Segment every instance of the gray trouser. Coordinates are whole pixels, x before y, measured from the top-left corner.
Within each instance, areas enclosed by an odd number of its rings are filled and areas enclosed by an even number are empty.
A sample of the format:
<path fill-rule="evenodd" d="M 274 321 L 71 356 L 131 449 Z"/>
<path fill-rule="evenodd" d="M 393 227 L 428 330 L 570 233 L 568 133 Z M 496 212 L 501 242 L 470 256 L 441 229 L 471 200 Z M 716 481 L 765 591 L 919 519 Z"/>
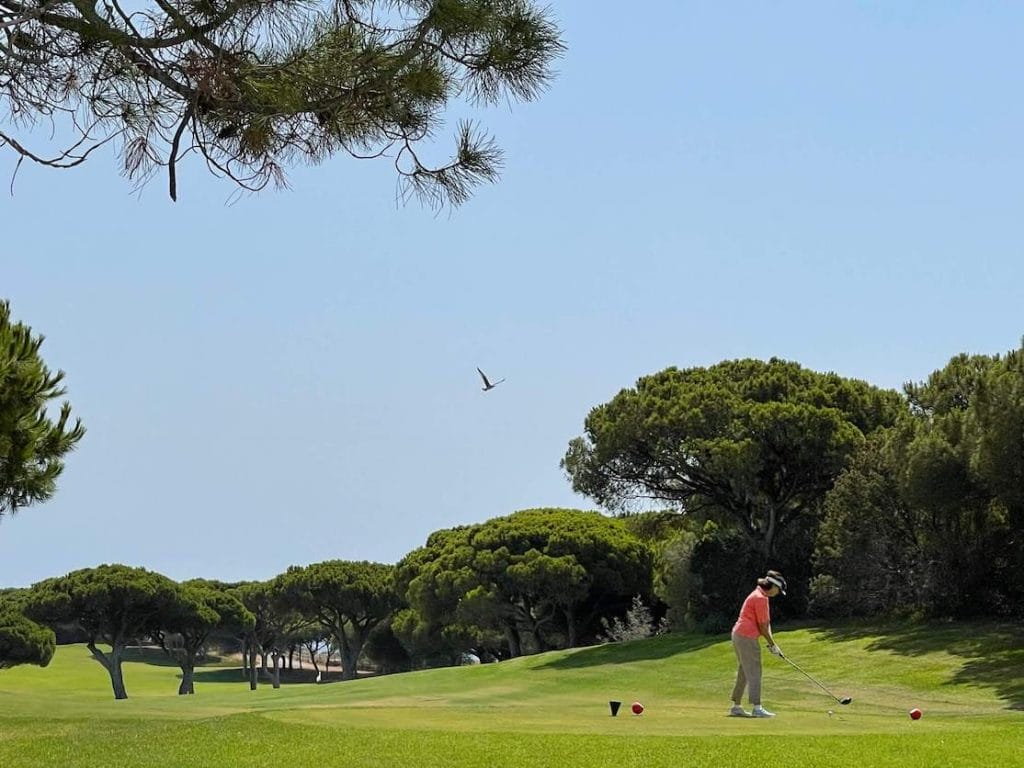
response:
<path fill-rule="evenodd" d="M 761 704 L 761 659 L 759 642 L 757 638 L 750 638 L 739 635 L 733 632 L 731 637 L 738 663 L 736 679 L 732 695 L 732 701 L 737 704 L 741 703 L 744 689 L 748 688 L 750 704 L 757 705 Z"/>

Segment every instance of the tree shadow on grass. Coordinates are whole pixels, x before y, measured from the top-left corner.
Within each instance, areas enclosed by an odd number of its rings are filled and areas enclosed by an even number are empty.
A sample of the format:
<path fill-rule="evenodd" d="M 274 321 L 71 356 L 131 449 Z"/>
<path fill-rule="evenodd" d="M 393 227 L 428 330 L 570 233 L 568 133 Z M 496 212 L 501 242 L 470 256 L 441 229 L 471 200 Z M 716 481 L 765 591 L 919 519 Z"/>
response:
<path fill-rule="evenodd" d="M 841 626 L 811 630 L 813 634 L 835 641 L 873 638 L 867 650 L 882 650 L 909 656 L 938 651 L 944 651 L 964 659 L 964 663 L 947 682 L 953 684 L 989 688 L 1011 709 L 1024 711 L 1024 628 L 1020 624 L 1004 623 L 901 623 L 857 626 Z"/>
<path fill-rule="evenodd" d="M 149 646 L 128 646 L 121 657 L 124 662 L 143 663 L 156 666 L 179 667 L 178 663 L 164 652 L 161 648 Z M 222 657 L 207 653 L 199 660 L 199 664 L 216 664 L 222 661 Z"/>
<path fill-rule="evenodd" d="M 541 669 L 575 669 L 596 666 L 632 663 L 633 662 L 662 659 L 682 653 L 695 651 L 727 640 L 729 636 L 694 634 L 667 634 L 644 640 L 619 643 L 611 643 L 581 649 L 541 665 Z"/>
<path fill-rule="evenodd" d="M 218 683 L 247 684 L 249 678 L 247 673 L 243 674 L 241 667 L 222 667 L 196 668 L 194 675 L 195 684 Z M 282 669 L 280 675 L 281 685 L 314 684 L 316 673 L 313 669 L 293 670 Z M 322 676 L 321 684 L 330 683 L 341 681 L 342 672 L 332 670 L 329 676 Z M 260 685 L 271 685 L 271 678 L 260 673 L 257 680 Z"/>

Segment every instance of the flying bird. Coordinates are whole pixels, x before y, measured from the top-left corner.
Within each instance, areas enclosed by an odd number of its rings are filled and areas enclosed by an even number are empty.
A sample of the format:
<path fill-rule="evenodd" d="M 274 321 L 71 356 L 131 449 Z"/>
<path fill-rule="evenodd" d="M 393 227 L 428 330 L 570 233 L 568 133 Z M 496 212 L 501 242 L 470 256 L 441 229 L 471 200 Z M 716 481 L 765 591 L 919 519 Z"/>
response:
<path fill-rule="evenodd" d="M 503 378 L 500 380 L 494 382 L 490 382 L 484 372 L 477 367 L 477 370 L 483 381 L 484 385 L 481 390 L 487 392 L 506 380 Z"/>

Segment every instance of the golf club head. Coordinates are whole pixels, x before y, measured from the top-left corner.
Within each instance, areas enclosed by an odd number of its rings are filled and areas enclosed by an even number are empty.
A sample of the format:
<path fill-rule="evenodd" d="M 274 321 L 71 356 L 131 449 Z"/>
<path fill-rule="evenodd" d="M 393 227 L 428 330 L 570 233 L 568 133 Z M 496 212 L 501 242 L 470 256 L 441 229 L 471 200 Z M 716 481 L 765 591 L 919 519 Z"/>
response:
<path fill-rule="evenodd" d="M 844 697 L 840 699 L 839 698 L 839 703 L 843 705 L 847 705 L 851 703 L 853 698 L 849 697 Z"/>

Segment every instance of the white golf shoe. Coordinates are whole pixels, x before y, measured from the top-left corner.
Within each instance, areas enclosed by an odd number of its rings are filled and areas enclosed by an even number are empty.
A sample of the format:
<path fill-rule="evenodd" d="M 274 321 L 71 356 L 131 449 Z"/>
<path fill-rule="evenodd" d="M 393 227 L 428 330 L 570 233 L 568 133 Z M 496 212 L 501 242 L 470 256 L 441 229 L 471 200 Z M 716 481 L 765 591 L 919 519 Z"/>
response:
<path fill-rule="evenodd" d="M 752 711 L 752 716 L 758 718 L 767 718 L 776 717 L 775 713 L 769 711 L 765 709 L 760 705 L 755 705 Z"/>

